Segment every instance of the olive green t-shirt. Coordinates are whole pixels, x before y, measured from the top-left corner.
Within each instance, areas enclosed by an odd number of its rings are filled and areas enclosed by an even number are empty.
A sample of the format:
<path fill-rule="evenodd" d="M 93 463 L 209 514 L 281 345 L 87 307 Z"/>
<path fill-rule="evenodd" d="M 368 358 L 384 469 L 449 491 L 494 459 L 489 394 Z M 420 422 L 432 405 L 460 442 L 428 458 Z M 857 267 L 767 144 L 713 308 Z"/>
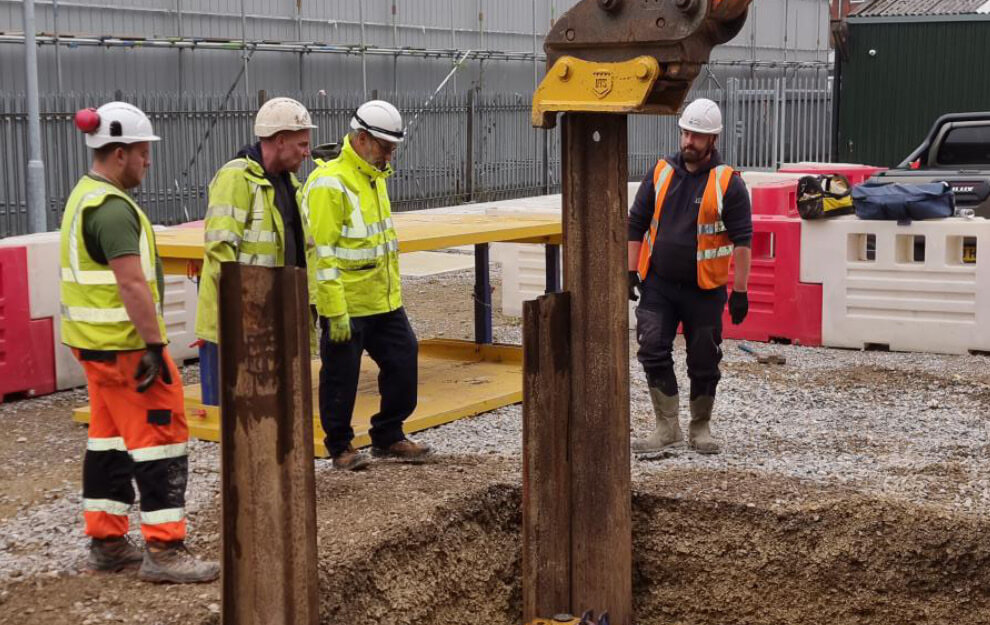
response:
<path fill-rule="evenodd" d="M 84 214 L 83 229 L 83 236 L 87 251 L 92 259 L 98 263 L 108 265 L 109 260 L 128 255 L 140 255 L 140 247 L 141 225 L 137 215 L 129 204 L 121 198 L 114 196 L 109 196 L 100 206 L 90 209 Z M 164 296 L 164 273 L 161 258 L 156 256 L 156 275 L 159 295 Z M 93 174 L 88 174 L 92 179 L 111 184 L 108 180 Z"/>

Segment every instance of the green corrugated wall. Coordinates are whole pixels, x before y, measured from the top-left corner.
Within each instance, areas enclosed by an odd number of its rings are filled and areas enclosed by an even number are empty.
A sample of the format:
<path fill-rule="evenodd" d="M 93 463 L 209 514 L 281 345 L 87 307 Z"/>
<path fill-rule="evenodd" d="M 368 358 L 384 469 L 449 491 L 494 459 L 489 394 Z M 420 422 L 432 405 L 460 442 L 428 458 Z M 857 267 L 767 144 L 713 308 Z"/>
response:
<path fill-rule="evenodd" d="M 838 132 L 838 160 L 887 166 L 895 166 L 921 142 L 938 116 L 949 112 L 990 111 L 990 21 L 973 19 L 968 21 L 849 23 L 849 59 L 842 61 Z M 875 57 L 868 54 L 871 49 L 876 51 Z"/>

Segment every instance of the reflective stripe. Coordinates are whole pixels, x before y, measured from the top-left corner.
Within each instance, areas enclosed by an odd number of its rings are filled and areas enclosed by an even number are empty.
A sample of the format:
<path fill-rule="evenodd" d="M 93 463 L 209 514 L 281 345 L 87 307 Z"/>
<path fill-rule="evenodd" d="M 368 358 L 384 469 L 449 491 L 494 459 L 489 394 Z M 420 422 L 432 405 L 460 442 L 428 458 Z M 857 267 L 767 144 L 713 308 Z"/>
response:
<path fill-rule="evenodd" d="M 340 271 L 334 267 L 329 269 L 321 269 L 317 270 L 316 274 L 317 280 L 322 281 L 329 281 L 338 279 L 340 276 Z"/>
<path fill-rule="evenodd" d="M 723 198 L 724 194 L 722 189 L 721 178 L 724 173 L 729 167 L 725 165 L 716 167 L 715 172 L 716 200 L 717 198 L 717 209 L 719 217 L 721 217 L 723 210 Z"/>
<path fill-rule="evenodd" d="M 362 228 L 358 227 L 343 226 L 341 232 L 341 238 L 356 239 L 364 239 L 374 235 L 380 234 L 388 230 L 393 228 L 393 223 L 390 217 L 384 220 L 384 221 L 372 224 Z"/>
<path fill-rule="evenodd" d="M 130 508 L 130 504 L 106 499 L 83 499 L 83 509 L 87 512 L 102 512 L 118 516 L 124 516 L 128 515 Z"/>
<path fill-rule="evenodd" d="M 184 442 L 180 443 L 159 446 L 136 449 L 131 451 L 131 456 L 135 462 L 146 462 L 186 456 L 188 444 Z"/>
<path fill-rule="evenodd" d="M 184 508 L 173 508 L 147 512 L 143 511 L 140 513 L 141 519 L 141 523 L 145 525 L 157 525 L 166 523 L 170 523 L 182 521 L 185 517 Z"/>
<path fill-rule="evenodd" d="M 664 165 L 655 184 L 655 188 L 654 209 L 650 227 L 647 231 L 645 239 L 648 249 L 648 253 L 652 256 L 656 235 L 659 225 L 657 218 L 656 205 L 663 199 L 660 194 L 663 192 L 665 185 L 673 173 L 673 167 L 668 163 L 664 162 Z"/>
<path fill-rule="evenodd" d="M 364 219 L 360 209 L 360 201 L 358 195 L 345 186 L 339 179 L 333 176 L 321 176 L 314 180 L 310 188 L 330 188 L 341 192 L 345 194 L 351 207 L 350 220 L 353 228 L 357 229 L 365 227 Z"/>
<path fill-rule="evenodd" d="M 223 168 L 224 169 L 244 170 L 249 168 L 250 166 L 247 160 L 242 158 L 243 159 L 236 159 L 227 163 Z"/>
<path fill-rule="evenodd" d="M 719 220 L 713 224 L 698 224 L 698 234 L 703 235 L 712 235 L 727 231 L 723 221 Z"/>
<path fill-rule="evenodd" d="M 254 210 L 251 213 L 251 219 L 254 220 L 261 220 L 263 219 L 265 215 L 264 211 L 260 211 Z"/>
<path fill-rule="evenodd" d="M 249 254 L 241 252 L 238 257 L 238 262 L 242 264 L 269 267 L 276 267 L 276 258 L 274 255 L 260 254 Z"/>
<path fill-rule="evenodd" d="M 213 218 L 232 217 L 236 220 L 242 222 L 246 221 L 247 217 L 247 211 L 232 205 L 215 205 L 208 208 L 206 218 L 209 219 Z"/>
<path fill-rule="evenodd" d="M 65 267 L 61 267 L 61 277 L 62 281 L 79 284 L 88 285 L 116 285 L 116 280 L 113 271 L 101 270 L 74 272 L 71 268 Z"/>
<path fill-rule="evenodd" d="M 140 248 L 140 258 L 146 281 L 150 281 L 156 280 L 156 272 L 151 260 L 151 245 L 144 228 L 142 226 L 139 246 Z M 163 298 L 163 294 L 159 294 L 159 298 Z"/>
<path fill-rule="evenodd" d="M 87 451 L 99 452 L 108 451 L 127 451 L 123 437 L 110 437 L 108 438 L 89 438 L 87 441 Z"/>
<path fill-rule="evenodd" d="M 205 240 L 207 243 L 214 242 L 227 242 L 236 246 L 240 244 L 241 238 L 235 232 L 228 230 L 207 230 L 205 234 Z"/>
<path fill-rule="evenodd" d="M 373 260 L 386 254 L 398 250 L 398 240 L 392 240 L 373 248 L 353 249 L 342 248 L 338 247 L 334 248 L 334 254 L 339 258 L 345 260 Z"/>
<path fill-rule="evenodd" d="M 334 250 L 335 248 L 331 246 L 318 246 L 316 249 L 317 258 L 323 259 L 330 258 L 335 258 Z"/>
<path fill-rule="evenodd" d="M 270 231 L 248 230 L 244 232 L 243 241 L 250 242 L 275 243 L 277 240 L 276 233 Z"/>
<path fill-rule="evenodd" d="M 127 322 L 130 320 L 125 308 L 107 308 L 69 307 L 61 305 L 61 315 L 68 320 L 89 323 L 112 323 Z"/>
<path fill-rule="evenodd" d="M 734 247 L 733 245 L 726 245 L 715 249 L 699 250 L 697 254 L 697 260 L 700 261 L 728 256 L 732 254 Z"/>

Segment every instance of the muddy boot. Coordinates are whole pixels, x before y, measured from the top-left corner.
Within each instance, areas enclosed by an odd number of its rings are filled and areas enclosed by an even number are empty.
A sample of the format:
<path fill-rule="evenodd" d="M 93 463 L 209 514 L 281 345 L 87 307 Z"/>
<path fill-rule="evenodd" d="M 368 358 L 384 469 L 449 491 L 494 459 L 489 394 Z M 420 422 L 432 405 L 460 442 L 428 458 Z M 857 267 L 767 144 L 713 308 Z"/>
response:
<path fill-rule="evenodd" d="M 656 428 L 650 436 L 633 442 L 632 449 L 635 454 L 643 454 L 656 453 L 670 447 L 677 446 L 683 442 L 683 436 L 679 424 L 679 395 L 666 395 L 653 386 L 649 388 L 656 418 Z"/>
<path fill-rule="evenodd" d="M 167 542 L 147 541 L 143 562 L 138 574 L 139 579 L 150 582 L 185 583 L 193 583 L 210 582 L 216 580 L 220 574 L 220 566 L 218 562 L 202 561 L 193 556 L 185 546 L 183 541 Z"/>
<path fill-rule="evenodd" d="M 408 439 L 404 439 L 394 443 L 386 448 L 372 446 L 371 455 L 376 458 L 381 458 L 394 459 L 408 461 L 419 461 L 423 459 L 431 453 L 431 449 L 429 445 L 418 443 Z"/>
<path fill-rule="evenodd" d="M 115 572 L 132 567 L 137 567 L 143 560 L 142 550 L 134 544 L 127 536 L 100 539 L 92 538 L 87 564 L 89 569 L 94 571 Z"/>
<path fill-rule="evenodd" d="M 720 451 L 718 445 L 711 436 L 709 425 L 714 403 L 714 396 L 701 395 L 690 402 L 691 420 L 689 428 L 689 447 L 700 454 L 716 454 Z"/>
<path fill-rule="evenodd" d="M 353 446 L 350 446 L 338 455 L 332 457 L 332 465 L 334 469 L 345 471 L 357 471 L 366 467 L 369 462 L 367 455 L 354 449 Z"/>

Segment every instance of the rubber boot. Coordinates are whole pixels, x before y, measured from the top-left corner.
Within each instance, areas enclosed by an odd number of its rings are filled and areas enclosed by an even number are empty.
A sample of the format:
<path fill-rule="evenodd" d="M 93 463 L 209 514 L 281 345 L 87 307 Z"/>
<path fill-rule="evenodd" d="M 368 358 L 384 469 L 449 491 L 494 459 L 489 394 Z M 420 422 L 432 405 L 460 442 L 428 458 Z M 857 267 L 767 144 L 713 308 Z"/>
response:
<path fill-rule="evenodd" d="M 632 442 L 632 449 L 634 454 L 643 454 L 656 453 L 668 448 L 679 445 L 683 442 L 683 437 L 679 423 L 679 395 L 666 395 L 657 388 L 649 387 L 650 394 L 654 409 L 656 420 L 656 429 L 649 437 Z"/>
<path fill-rule="evenodd" d="M 713 396 L 702 395 L 690 401 L 691 420 L 689 428 L 689 447 L 700 454 L 719 454 L 719 447 L 710 434 L 709 424 L 715 399 Z"/>

